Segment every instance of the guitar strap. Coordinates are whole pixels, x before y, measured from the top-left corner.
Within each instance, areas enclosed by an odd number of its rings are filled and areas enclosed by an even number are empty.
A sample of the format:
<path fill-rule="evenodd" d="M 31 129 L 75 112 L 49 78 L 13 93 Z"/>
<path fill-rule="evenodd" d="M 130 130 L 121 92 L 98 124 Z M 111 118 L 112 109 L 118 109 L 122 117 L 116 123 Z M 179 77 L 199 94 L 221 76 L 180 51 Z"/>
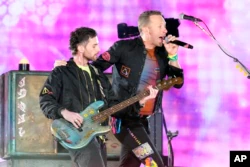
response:
<path fill-rule="evenodd" d="M 90 64 L 88 65 L 91 66 L 94 71 L 96 75 L 94 76 L 96 76 L 98 85 L 100 89 L 100 91 L 103 97 L 103 101 L 104 99 L 107 100 L 105 99 L 106 97 L 104 93 L 104 90 L 100 80 L 100 76 L 99 72 L 97 68 Z M 106 138 L 106 136 L 104 135 L 99 136 L 99 137 L 105 144 Z M 110 118 L 109 117 L 108 122 L 110 122 Z"/>
<path fill-rule="evenodd" d="M 117 134 L 120 133 L 121 125 L 121 119 L 120 119 L 113 117 L 111 119 L 111 125 L 112 129 L 111 129 L 113 134 Z"/>
<path fill-rule="evenodd" d="M 104 93 L 103 88 L 101 84 L 101 82 L 99 78 L 100 75 L 97 68 L 92 65 L 90 65 L 94 70 L 97 77 L 97 82 L 99 86 L 101 94 L 102 94 L 103 98 L 105 98 L 106 97 Z"/>
<path fill-rule="evenodd" d="M 111 124 L 113 134 L 120 133 L 121 123 L 121 119 L 118 119 L 113 117 L 111 118 L 110 116 L 108 123 L 109 121 L 110 126 Z M 92 65 L 90 65 L 94 70 L 96 74 L 97 78 L 97 81 L 99 85 L 101 93 L 105 99 L 105 97 L 106 97 L 104 93 L 103 88 L 101 84 L 101 82 L 99 78 L 99 76 L 100 76 L 97 68 Z"/>

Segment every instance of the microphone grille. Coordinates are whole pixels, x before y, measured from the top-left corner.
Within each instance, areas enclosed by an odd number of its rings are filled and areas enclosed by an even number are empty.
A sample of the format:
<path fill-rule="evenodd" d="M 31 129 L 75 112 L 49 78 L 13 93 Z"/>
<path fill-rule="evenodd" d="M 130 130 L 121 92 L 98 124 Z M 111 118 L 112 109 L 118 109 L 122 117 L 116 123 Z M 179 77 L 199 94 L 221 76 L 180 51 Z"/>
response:
<path fill-rule="evenodd" d="M 167 37 L 166 36 L 164 40 L 166 41 L 167 44 L 169 41 Z"/>
<path fill-rule="evenodd" d="M 182 12 L 179 16 L 180 19 L 184 19 L 184 14 Z"/>

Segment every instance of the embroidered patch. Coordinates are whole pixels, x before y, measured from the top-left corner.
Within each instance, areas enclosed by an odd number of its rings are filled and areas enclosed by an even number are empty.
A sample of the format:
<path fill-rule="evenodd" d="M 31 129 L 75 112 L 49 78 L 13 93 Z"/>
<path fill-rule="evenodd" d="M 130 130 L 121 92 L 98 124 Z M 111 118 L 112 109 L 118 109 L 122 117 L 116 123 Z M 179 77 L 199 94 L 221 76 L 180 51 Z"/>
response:
<path fill-rule="evenodd" d="M 42 91 L 42 95 L 47 94 L 53 94 L 53 92 L 49 91 L 45 86 Z"/>
<path fill-rule="evenodd" d="M 109 52 L 105 52 L 102 54 L 102 58 L 107 61 L 110 61 L 110 56 Z"/>
<path fill-rule="evenodd" d="M 131 70 L 130 68 L 123 65 L 122 66 L 120 73 L 122 75 L 127 78 L 128 78 Z"/>
<path fill-rule="evenodd" d="M 150 145 L 146 142 L 146 143 L 143 144 L 132 150 L 133 152 L 136 156 L 138 158 L 141 160 L 146 157 L 154 153 L 154 152 Z"/>

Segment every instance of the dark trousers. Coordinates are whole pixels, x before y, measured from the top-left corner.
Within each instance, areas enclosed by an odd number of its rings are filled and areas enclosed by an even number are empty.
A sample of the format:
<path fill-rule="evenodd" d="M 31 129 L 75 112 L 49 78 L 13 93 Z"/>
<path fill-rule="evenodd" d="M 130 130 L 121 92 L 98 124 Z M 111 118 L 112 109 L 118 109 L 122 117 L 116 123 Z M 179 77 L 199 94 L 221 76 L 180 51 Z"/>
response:
<path fill-rule="evenodd" d="M 120 163 L 120 167 L 140 167 L 141 163 L 145 164 L 147 160 L 151 159 L 152 160 L 159 166 L 157 167 L 164 167 L 164 165 L 162 159 L 160 155 L 151 141 L 148 134 L 143 126 L 133 126 L 135 127 L 122 126 L 121 129 L 120 133 L 114 135 L 121 143 L 121 148 Z"/>
<path fill-rule="evenodd" d="M 96 138 L 94 138 L 87 146 L 80 149 L 75 150 L 69 149 L 68 150 L 71 157 L 71 159 L 74 165 L 74 167 L 106 167 L 107 165 L 107 156 L 106 147 L 104 143 L 102 143 L 102 141 Z"/>

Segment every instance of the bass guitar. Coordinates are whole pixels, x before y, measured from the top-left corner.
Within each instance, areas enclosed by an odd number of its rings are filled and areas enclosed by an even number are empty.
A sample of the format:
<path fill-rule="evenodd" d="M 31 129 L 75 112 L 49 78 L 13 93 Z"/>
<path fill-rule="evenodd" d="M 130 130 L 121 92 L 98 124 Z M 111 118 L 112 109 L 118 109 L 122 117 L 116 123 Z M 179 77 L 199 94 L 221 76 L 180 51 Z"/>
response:
<path fill-rule="evenodd" d="M 81 128 L 77 129 L 69 122 L 62 118 L 61 119 L 57 119 L 52 122 L 51 129 L 52 133 L 61 144 L 63 147 L 73 149 L 78 149 L 86 146 L 94 137 L 108 133 L 112 128 L 109 126 L 101 126 L 101 123 L 105 121 L 107 118 L 113 114 L 142 99 L 150 94 L 149 90 L 145 88 L 145 90 L 135 96 L 130 98 L 103 111 L 99 113 L 99 109 L 104 105 L 104 101 L 96 101 L 92 103 L 84 110 L 79 113 L 83 118 L 84 122 Z M 176 77 L 178 78 L 170 78 L 166 80 L 163 80 L 155 85 L 156 89 L 162 90 L 166 90 L 170 89 L 173 85 L 177 84 L 181 84 L 183 82 L 182 78 Z"/>

